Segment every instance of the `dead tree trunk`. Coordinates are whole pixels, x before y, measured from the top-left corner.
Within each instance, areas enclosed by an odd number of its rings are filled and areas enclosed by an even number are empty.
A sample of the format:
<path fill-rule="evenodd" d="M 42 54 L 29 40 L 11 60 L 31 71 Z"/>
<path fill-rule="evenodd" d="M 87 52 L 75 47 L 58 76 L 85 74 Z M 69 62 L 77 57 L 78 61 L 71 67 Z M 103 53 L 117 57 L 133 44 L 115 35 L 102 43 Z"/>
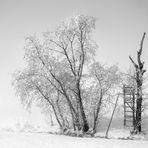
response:
<path fill-rule="evenodd" d="M 136 109 L 136 115 L 135 128 L 134 126 L 135 132 L 141 132 L 141 121 L 142 105 L 142 100 L 143 102 L 142 93 L 143 78 L 143 74 L 147 71 L 143 69 L 144 65 L 144 62 L 141 61 L 142 50 L 143 48 L 143 44 L 146 33 L 144 32 L 140 45 L 140 48 L 138 52 L 137 50 L 137 65 L 134 61 L 129 55 L 129 57 L 135 68 L 136 72 L 136 81 L 137 87 L 136 85 L 137 94 Z"/>

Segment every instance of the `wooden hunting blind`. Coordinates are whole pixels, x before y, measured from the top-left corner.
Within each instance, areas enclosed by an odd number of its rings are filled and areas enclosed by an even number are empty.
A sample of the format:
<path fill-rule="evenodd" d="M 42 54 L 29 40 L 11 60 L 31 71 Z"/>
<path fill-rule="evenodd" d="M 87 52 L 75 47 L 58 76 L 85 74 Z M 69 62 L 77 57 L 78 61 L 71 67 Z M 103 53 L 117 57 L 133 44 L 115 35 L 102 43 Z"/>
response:
<path fill-rule="evenodd" d="M 130 127 L 134 127 L 135 123 L 136 111 L 135 113 L 136 105 L 136 96 L 135 89 L 133 87 L 127 86 L 124 85 L 123 88 L 124 104 L 124 126 Z"/>

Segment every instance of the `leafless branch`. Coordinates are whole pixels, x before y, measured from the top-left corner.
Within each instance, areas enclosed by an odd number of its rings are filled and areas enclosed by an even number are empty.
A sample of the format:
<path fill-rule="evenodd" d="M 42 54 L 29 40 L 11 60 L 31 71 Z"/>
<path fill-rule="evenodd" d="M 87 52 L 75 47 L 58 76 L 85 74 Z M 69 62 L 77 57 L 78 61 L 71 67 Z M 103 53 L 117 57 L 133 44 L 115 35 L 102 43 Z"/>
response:
<path fill-rule="evenodd" d="M 47 47 L 48 50 L 54 51 L 61 54 L 65 54 L 64 53 L 55 49 L 54 49 Z"/>
<path fill-rule="evenodd" d="M 141 55 L 142 53 L 143 44 L 145 37 L 146 33 L 144 31 L 143 35 L 140 45 L 140 49 L 138 53 Z"/>
<path fill-rule="evenodd" d="M 138 66 L 131 57 L 130 55 L 129 58 L 137 70 Z"/>

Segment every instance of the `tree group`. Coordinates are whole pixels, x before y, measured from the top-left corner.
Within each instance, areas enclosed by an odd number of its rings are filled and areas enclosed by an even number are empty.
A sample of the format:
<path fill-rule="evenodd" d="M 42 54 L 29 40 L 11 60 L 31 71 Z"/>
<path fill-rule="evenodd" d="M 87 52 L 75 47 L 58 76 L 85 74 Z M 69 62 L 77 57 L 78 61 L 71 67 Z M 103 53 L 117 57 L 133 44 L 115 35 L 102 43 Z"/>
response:
<path fill-rule="evenodd" d="M 37 37 L 33 36 L 26 38 L 25 53 L 26 66 L 23 71 L 18 71 L 15 75 L 14 85 L 17 93 L 20 96 L 22 103 L 28 107 L 30 107 L 33 102 L 36 102 L 41 108 L 45 109 L 49 109 L 54 114 L 55 118 L 61 129 L 65 130 L 70 129 L 81 131 L 85 133 L 91 130 L 95 133 L 96 131 L 98 120 L 101 115 L 107 112 L 111 102 L 114 102 L 113 97 L 118 89 L 118 85 L 120 81 L 119 71 L 118 67 L 114 65 L 109 67 L 102 65 L 99 61 L 95 60 L 96 50 L 98 50 L 97 44 L 92 40 L 92 32 L 95 28 L 95 18 L 88 16 L 81 15 L 73 17 L 67 20 L 57 27 L 55 31 L 43 33 L 43 39 L 38 39 Z"/>

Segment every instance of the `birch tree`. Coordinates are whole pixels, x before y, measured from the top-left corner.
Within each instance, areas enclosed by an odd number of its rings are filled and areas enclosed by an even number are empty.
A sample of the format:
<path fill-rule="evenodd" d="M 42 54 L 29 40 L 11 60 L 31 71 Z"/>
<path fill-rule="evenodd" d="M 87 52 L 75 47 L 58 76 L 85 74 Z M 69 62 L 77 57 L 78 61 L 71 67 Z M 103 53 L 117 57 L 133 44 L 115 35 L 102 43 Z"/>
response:
<path fill-rule="evenodd" d="M 93 40 L 91 39 L 91 35 L 92 31 L 95 27 L 95 18 L 82 15 L 80 15 L 69 19 L 56 28 L 56 30 L 51 32 L 46 32 L 43 34 L 44 38 L 42 42 L 35 37 L 29 37 L 26 39 L 25 54 L 25 58 L 27 62 L 27 70 L 34 72 L 31 76 L 31 83 L 41 94 L 44 98 L 48 101 L 44 93 L 45 89 L 44 87 L 41 91 L 42 85 L 39 86 L 38 87 L 40 78 L 44 79 L 44 83 L 48 86 L 48 85 L 52 86 L 54 92 L 58 92 L 67 103 L 64 105 L 68 105 L 73 121 L 74 127 L 79 125 L 79 129 L 86 133 L 89 129 L 87 118 L 85 113 L 82 95 L 82 90 L 81 85 L 84 72 L 85 65 L 86 65 L 92 61 L 94 54 L 95 56 L 95 51 L 97 47 Z M 38 75 L 39 79 L 36 79 Z M 34 68 L 36 72 L 33 71 Z"/>

